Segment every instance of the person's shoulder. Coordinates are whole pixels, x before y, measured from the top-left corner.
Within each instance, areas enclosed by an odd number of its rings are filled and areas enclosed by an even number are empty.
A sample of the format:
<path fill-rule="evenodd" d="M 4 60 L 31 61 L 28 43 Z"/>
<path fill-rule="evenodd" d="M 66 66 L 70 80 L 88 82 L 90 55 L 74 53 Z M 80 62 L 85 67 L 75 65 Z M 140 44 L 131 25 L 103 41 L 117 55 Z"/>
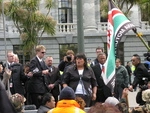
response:
<path fill-rule="evenodd" d="M 55 108 L 51 109 L 46 113 L 52 113 L 54 109 L 57 109 Z"/>
<path fill-rule="evenodd" d="M 99 63 L 95 65 L 90 68 L 94 69 L 98 67 L 100 67 L 100 64 Z"/>
<path fill-rule="evenodd" d="M 14 63 L 10 66 L 13 67 L 21 67 L 23 65 L 20 63 Z"/>
<path fill-rule="evenodd" d="M 51 109 L 43 105 L 41 105 L 38 109 L 37 113 L 41 113 L 46 112 L 50 110 Z"/>
<path fill-rule="evenodd" d="M 31 57 L 31 61 L 37 59 L 37 57 L 35 55 L 32 59 Z"/>

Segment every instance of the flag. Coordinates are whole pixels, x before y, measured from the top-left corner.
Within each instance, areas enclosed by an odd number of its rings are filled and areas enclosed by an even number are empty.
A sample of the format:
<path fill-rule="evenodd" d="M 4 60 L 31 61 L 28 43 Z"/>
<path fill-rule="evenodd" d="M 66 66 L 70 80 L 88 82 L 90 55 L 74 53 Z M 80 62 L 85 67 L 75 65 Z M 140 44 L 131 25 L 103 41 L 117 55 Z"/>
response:
<path fill-rule="evenodd" d="M 105 67 L 105 72 L 103 73 L 102 74 L 103 79 L 105 84 L 113 91 L 115 83 L 115 58 L 116 60 L 115 56 L 117 45 L 120 41 L 123 35 L 131 29 L 135 28 L 135 27 L 129 20 L 122 12 L 122 11 L 117 8 L 112 0 L 109 0 L 109 4 L 108 19 L 107 37 L 107 52 L 108 54 L 107 59 L 104 65 Z"/>

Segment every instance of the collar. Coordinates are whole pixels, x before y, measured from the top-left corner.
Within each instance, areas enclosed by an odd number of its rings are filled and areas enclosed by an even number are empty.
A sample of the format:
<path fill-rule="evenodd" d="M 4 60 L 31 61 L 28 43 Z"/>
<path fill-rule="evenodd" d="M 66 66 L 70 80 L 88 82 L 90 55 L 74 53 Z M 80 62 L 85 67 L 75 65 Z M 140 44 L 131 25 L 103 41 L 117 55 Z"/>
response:
<path fill-rule="evenodd" d="M 36 55 L 37 59 L 38 57 L 39 62 L 44 61 L 41 59 Z"/>
<path fill-rule="evenodd" d="M 101 69 L 103 68 L 101 67 L 105 65 L 103 64 L 101 64 L 99 63 Z"/>
<path fill-rule="evenodd" d="M 14 62 L 11 63 L 7 61 L 8 65 L 10 65 L 14 63 Z"/>
<path fill-rule="evenodd" d="M 60 100 L 59 102 L 58 100 L 57 107 L 72 107 L 72 106 L 80 108 L 79 107 L 81 106 L 74 100 Z"/>

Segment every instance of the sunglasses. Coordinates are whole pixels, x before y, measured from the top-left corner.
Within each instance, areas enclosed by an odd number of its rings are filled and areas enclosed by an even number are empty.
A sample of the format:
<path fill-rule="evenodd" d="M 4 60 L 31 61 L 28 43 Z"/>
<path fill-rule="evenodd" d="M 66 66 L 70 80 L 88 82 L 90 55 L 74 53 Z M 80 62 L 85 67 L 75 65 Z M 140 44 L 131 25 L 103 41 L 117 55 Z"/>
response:
<path fill-rule="evenodd" d="M 47 52 L 42 52 L 40 53 L 45 54 Z"/>

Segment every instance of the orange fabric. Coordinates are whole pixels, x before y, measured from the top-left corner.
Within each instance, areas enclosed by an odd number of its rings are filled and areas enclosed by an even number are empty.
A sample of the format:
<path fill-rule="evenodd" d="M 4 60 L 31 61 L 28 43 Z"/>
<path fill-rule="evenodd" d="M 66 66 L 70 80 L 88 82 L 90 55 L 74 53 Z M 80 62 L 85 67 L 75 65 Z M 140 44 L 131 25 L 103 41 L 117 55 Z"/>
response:
<path fill-rule="evenodd" d="M 80 106 L 75 100 L 60 100 L 62 101 L 58 101 L 56 108 L 52 109 L 52 112 L 50 112 L 51 110 L 47 112 L 50 113 L 75 113 L 76 109 L 78 109 L 79 107 L 79 112 L 77 113 L 84 113 L 86 112 L 82 110 L 81 111 Z"/>

